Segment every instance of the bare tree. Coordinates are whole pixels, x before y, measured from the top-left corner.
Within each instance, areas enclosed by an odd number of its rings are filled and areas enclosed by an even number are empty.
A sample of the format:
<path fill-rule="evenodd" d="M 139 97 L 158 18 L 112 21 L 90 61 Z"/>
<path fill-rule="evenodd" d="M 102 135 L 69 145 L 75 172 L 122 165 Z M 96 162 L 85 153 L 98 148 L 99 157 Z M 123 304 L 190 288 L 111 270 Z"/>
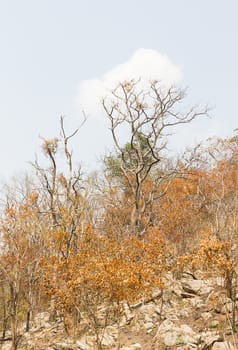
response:
<path fill-rule="evenodd" d="M 84 204 L 82 192 L 82 175 L 80 166 L 74 166 L 73 157 L 73 153 L 69 147 L 69 142 L 78 132 L 79 128 L 75 130 L 69 135 L 66 134 L 63 116 L 60 119 L 60 138 L 44 139 L 42 146 L 43 152 L 49 162 L 49 167 L 44 167 L 36 160 L 33 164 L 40 183 L 43 204 L 40 210 L 51 218 L 50 222 L 51 229 L 57 229 L 57 227 L 62 227 L 62 210 L 64 209 L 70 217 L 67 222 L 67 228 L 64 229 L 67 233 L 66 245 L 67 249 L 61 249 L 61 255 L 68 255 L 68 248 L 74 244 L 76 245 L 77 236 L 76 229 L 79 221 L 82 217 L 82 207 Z M 60 151 L 63 151 L 63 155 L 65 159 L 65 164 L 63 165 L 63 169 L 59 166 L 57 156 Z"/>
<path fill-rule="evenodd" d="M 43 166 L 36 160 L 33 164 L 39 183 L 39 192 L 41 196 L 40 200 L 41 204 L 39 209 L 42 216 L 47 227 L 48 235 L 46 239 L 48 246 L 45 250 L 45 256 L 47 261 L 48 255 L 58 257 L 60 256 L 67 261 L 72 250 L 77 251 L 80 237 L 83 233 L 84 225 L 84 209 L 86 201 L 84 199 L 81 166 L 75 166 L 73 158 L 73 153 L 69 145 L 70 141 L 78 132 L 79 128 L 75 130 L 70 134 L 66 133 L 63 116 L 60 119 L 60 138 L 43 139 L 42 150 L 48 162 L 48 166 Z M 55 300 L 55 296 L 51 295 L 51 318 L 52 320 L 56 317 Z M 59 154 L 63 156 L 64 162 L 59 163 Z M 86 119 L 84 119 L 82 125 Z"/>
<path fill-rule="evenodd" d="M 112 91 L 112 95 L 108 98 L 103 99 L 102 104 L 110 123 L 110 129 L 116 150 L 116 157 L 107 157 L 106 162 L 112 170 L 114 167 L 114 175 L 120 175 L 124 180 L 132 193 L 133 199 L 133 206 L 131 212 L 131 223 L 130 231 L 142 234 L 144 230 L 142 222 L 142 217 L 146 210 L 154 201 L 156 192 L 156 188 L 162 182 L 167 182 L 178 171 L 177 164 L 169 164 L 168 158 L 165 154 L 169 134 L 174 131 L 177 126 L 189 123 L 199 116 L 203 116 L 207 114 L 207 108 L 200 110 L 194 107 L 185 112 L 180 110 L 181 104 L 186 96 L 185 91 L 171 87 L 166 89 L 157 81 L 151 81 L 147 89 L 141 88 L 140 81 L 131 80 L 120 84 Z M 153 174 L 155 187 L 146 194 L 143 188 L 143 184 Z M 126 146 L 121 141 L 122 130 L 129 135 L 129 140 Z M 164 186 L 160 196 L 166 191 L 166 186 Z"/>

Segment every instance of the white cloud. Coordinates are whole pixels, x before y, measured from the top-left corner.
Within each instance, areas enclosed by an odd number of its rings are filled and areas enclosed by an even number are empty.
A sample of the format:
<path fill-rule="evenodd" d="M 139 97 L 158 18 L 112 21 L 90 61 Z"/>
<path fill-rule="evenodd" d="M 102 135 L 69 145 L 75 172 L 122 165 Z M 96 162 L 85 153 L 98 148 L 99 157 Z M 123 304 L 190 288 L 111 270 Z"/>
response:
<path fill-rule="evenodd" d="M 87 114 L 96 115 L 100 112 L 100 100 L 107 95 L 110 90 L 112 90 L 117 83 L 132 79 L 141 79 L 141 81 L 156 80 L 160 81 L 166 86 L 171 85 L 177 82 L 181 79 L 182 75 L 181 69 L 177 65 L 173 64 L 167 56 L 155 50 L 149 49 L 141 49 L 143 48 L 137 50 L 127 62 L 118 65 L 108 72 L 103 75 L 100 79 L 91 79 L 83 81 L 79 84 L 78 93 L 76 99 L 77 106 Z"/>

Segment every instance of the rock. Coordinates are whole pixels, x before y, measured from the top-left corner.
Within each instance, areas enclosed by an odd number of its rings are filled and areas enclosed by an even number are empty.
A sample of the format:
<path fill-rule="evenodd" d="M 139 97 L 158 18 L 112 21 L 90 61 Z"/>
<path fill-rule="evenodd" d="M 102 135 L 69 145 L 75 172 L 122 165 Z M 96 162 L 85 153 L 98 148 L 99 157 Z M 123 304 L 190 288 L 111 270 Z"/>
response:
<path fill-rule="evenodd" d="M 90 350 L 90 348 L 85 342 L 81 341 L 76 340 L 78 341 L 76 341 L 76 346 L 81 350 Z"/>
<path fill-rule="evenodd" d="M 194 298 L 190 300 L 190 304 L 197 309 L 199 309 L 205 306 L 205 304 L 203 300 L 204 299 L 202 299 L 199 297 L 195 296 Z"/>
<path fill-rule="evenodd" d="M 233 302 L 228 302 L 230 303 L 226 303 L 221 307 L 220 312 L 220 313 L 225 315 L 231 313 L 233 308 L 232 303 Z"/>
<path fill-rule="evenodd" d="M 38 324 L 41 325 L 45 323 L 45 322 L 49 322 L 50 318 L 50 313 L 48 312 L 40 312 L 42 313 L 38 313 L 34 318 L 34 322 L 37 326 Z"/>
<path fill-rule="evenodd" d="M 141 350 L 142 348 L 141 344 L 137 343 L 133 344 L 129 346 L 126 346 L 119 349 L 121 350 Z"/>
<path fill-rule="evenodd" d="M 129 324 L 134 317 L 134 314 L 132 313 L 128 307 L 124 309 L 125 318 L 126 322 L 126 324 Z"/>
<path fill-rule="evenodd" d="M 155 306 L 154 308 L 154 312 L 159 316 L 161 316 L 161 314 L 162 308 L 158 306 Z"/>
<path fill-rule="evenodd" d="M 179 314 L 181 310 L 184 310 L 184 306 L 180 307 L 178 307 L 178 304 L 171 303 L 170 305 L 164 305 L 163 308 L 162 319 L 166 319 L 175 322 L 180 318 L 180 316 Z M 157 322 L 157 324 L 160 319 L 161 321 L 161 317 L 160 317 Z"/>
<path fill-rule="evenodd" d="M 137 350 L 142 349 L 141 345 L 138 343 L 136 343 L 131 346 L 132 350 L 136 350 L 139 349 Z"/>
<path fill-rule="evenodd" d="M 103 339 L 101 340 L 101 344 L 106 347 L 112 347 L 114 345 L 115 341 L 112 335 L 110 335 L 106 333 L 103 335 Z"/>
<path fill-rule="evenodd" d="M 202 313 L 201 314 L 201 318 L 205 321 L 206 321 L 212 318 L 213 317 L 212 313 L 208 312 L 204 312 Z"/>
<path fill-rule="evenodd" d="M 145 329 L 147 333 L 150 333 L 154 328 L 160 318 L 158 314 L 159 311 L 160 313 L 160 308 L 158 308 L 158 306 L 153 303 L 149 303 L 141 306 L 137 311 L 133 319 L 131 326 L 131 330 L 137 332 L 141 330 L 143 328 Z M 121 327 L 121 322 L 120 325 Z"/>
<path fill-rule="evenodd" d="M 178 319 L 180 319 L 187 318 L 189 315 L 189 310 L 190 312 L 189 308 L 185 308 L 181 310 L 178 310 L 177 313 Z"/>
<path fill-rule="evenodd" d="M 183 324 L 180 326 L 180 329 L 185 333 L 191 334 L 195 334 L 191 327 L 187 326 L 189 325 Z"/>
<path fill-rule="evenodd" d="M 176 326 L 172 321 L 166 320 L 159 326 L 156 336 L 156 340 L 162 341 L 165 346 L 175 346 L 189 344 L 197 344 L 198 342 L 198 337 L 197 335 L 188 325 L 184 324 L 180 326 Z"/>
<path fill-rule="evenodd" d="M 146 322 L 144 323 L 144 327 L 145 327 L 147 331 L 153 329 L 154 325 L 154 323 L 152 322 Z"/>
<path fill-rule="evenodd" d="M 183 289 L 181 284 L 180 283 L 176 283 L 172 288 L 171 286 L 172 291 L 176 296 L 181 297 L 182 293 L 183 293 Z"/>
<path fill-rule="evenodd" d="M 208 350 L 212 349 L 213 344 L 217 342 L 221 342 L 223 340 L 219 334 L 215 334 L 211 332 L 206 332 L 208 333 L 203 333 L 201 337 L 201 350 Z"/>
<path fill-rule="evenodd" d="M 111 336 L 115 338 L 119 337 L 118 336 L 118 326 L 107 326 L 107 328 L 105 330 L 106 333 Z"/>
<path fill-rule="evenodd" d="M 158 328 L 157 333 L 157 335 L 162 334 L 170 330 L 175 327 L 175 325 L 172 321 L 168 320 L 166 320 L 162 322 Z"/>
<path fill-rule="evenodd" d="M 157 307 L 153 304 L 145 304 L 147 305 L 142 305 L 140 309 L 140 313 L 143 314 L 145 319 L 149 322 L 155 318 L 157 319 L 158 318 L 158 314 L 157 311 L 159 310 L 155 308 Z"/>
<path fill-rule="evenodd" d="M 193 293 L 189 293 L 185 291 L 181 293 L 181 297 L 184 298 L 194 298 L 195 294 Z"/>
<path fill-rule="evenodd" d="M 209 286 L 205 281 L 201 280 L 191 280 L 187 279 L 182 281 L 182 287 L 185 292 L 189 295 L 208 295 L 213 289 L 213 287 Z"/>
<path fill-rule="evenodd" d="M 157 315 L 159 315 L 155 312 L 154 308 L 152 309 L 150 309 L 150 313 L 149 314 L 145 313 L 144 318 L 144 327 L 147 331 L 147 333 L 151 332 L 154 327 L 154 322 L 156 318 L 157 321 Z"/>
<path fill-rule="evenodd" d="M 76 350 L 76 347 L 74 345 L 66 343 L 67 342 L 59 342 L 61 343 L 57 343 L 53 345 L 53 349 L 56 350 Z"/>
<path fill-rule="evenodd" d="M 1 345 L 1 350 L 11 350 L 12 346 L 11 347 L 11 342 L 5 342 L 5 343 Z"/>
<path fill-rule="evenodd" d="M 235 350 L 234 346 L 231 343 L 227 342 L 215 342 L 212 347 L 211 349 L 214 350 Z"/>
<path fill-rule="evenodd" d="M 179 340 L 178 335 L 176 331 L 172 331 L 170 332 L 166 332 L 163 337 L 163 342 L 166 346 L 170 346 L 179 345 L 181 342 L 181 338 L 179 342 Z"/>

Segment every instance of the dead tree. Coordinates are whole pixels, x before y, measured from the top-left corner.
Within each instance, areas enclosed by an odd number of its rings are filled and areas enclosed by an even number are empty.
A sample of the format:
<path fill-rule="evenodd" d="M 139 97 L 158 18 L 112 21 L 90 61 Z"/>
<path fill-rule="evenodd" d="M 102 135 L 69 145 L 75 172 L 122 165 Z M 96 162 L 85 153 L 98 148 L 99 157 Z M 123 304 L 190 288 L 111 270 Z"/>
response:
<path fill-rule="evenodd" d="M 196 118 L 207 114 L 207 108 L 200 110 L 194 107 L 187 111 L 180 111 L 181 104 L 186 96 L 185 91 L 171 87 L 166 89 L 157 81 L 150 82 L 147 89 L 141 88 L 140 81 L 131 80 L 119 84 L 112 92 L 111 96 L 103 99 L 102 104 L 110 123 L 110 129 L 115 147 L 116 151 L 116 157 L 106 158 L 111 160 L 110 166 L 115 167 L 115 171 L 123 178 L 132 193 L 133 199 L 133 203 L 131 213 L 131 220 L 130 231 L 138 234 L 142 234 L 144 230 L 144 226 L 142 222 L 142 218 L 147 208 L 152 205 L 157 193 L 157 197 L 163 195 L 167 187 L 166 185 L 162 186 L 159 195 L 157 190 L 160 183 L 168 184 L 170 179 L 178 172 L 177 164 L 169 165 L 166 156 L 166 148 L 168 140 L 168 136 L 173 132 L 178 125 L 190 123 Z M 155 185 L 149 192 L 145 193 L 143 186 L 144 182 L 153 175 L 153 181 Z M 129 139 L 127 144 L 121 142 L 121 137 L 122 131 L 128 135 Z"/>

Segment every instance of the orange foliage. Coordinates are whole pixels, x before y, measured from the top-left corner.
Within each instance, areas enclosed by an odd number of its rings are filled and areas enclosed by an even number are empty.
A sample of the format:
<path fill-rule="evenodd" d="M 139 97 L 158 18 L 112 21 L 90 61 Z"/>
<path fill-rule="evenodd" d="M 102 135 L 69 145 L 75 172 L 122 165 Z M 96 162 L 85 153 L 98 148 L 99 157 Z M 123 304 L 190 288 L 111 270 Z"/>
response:
<path fill-rule="evenodd" d="M 201 172 L 193 171 L 193 173 L 186 174 L 181 178 L 176 178 L 172 180 L 165 194 L 156 205 L 155 210 L 158 220 L 158 226 L 161 231 L 168 240 L 176 245 L 178 253 L 181 253 L 188 250 L 197 242 L 200 232 L 204 224 L 201 213 L 198 193 L 199 179 L 201 176 Z"/>
<path fill-rule="evenodd" d="M 168 252 L 166 248 L 165 243 L 158 232 L 154 231 L 149 232 L 146 238 L 129 237 L 124 238 L 120 241 L 113 238 L 101 237 L 93 233 L 89 227 L 86 233 L 79 243 L 77 254 L 73 249 L 67 258 L 54 256 L 43 263 L 45 273 L 44 276 L 44 284 L 49 294 L 56 297 L 58 308 L 63 311 L 77 307 L 86 310 L 92 305 L 97 306 L 101 303 L 106 303 L 118 305 L 122 302 L 126 302 L 130 303 L 151 296 L 153 289 L 162 287 L 162 277 L 167 269 L 167 256 Z"/>
<path fill-rule="evenodd" d="M 232 255 L 232 242 L 226 241 L 222 241 L 217 238 L 211 236 L 211 234 L 207 234 L 199 243 L 198 247 L 190 254 L 179 257 L 177 266 L 192 270 L 194 272 L 198 271 L 202 271 L 203 277 L 220 276 L 224 277 L 225 286 L 229 297 L 232 297 L 232 280 L 235 274 L 235 269 L 237 261 Z"/>

